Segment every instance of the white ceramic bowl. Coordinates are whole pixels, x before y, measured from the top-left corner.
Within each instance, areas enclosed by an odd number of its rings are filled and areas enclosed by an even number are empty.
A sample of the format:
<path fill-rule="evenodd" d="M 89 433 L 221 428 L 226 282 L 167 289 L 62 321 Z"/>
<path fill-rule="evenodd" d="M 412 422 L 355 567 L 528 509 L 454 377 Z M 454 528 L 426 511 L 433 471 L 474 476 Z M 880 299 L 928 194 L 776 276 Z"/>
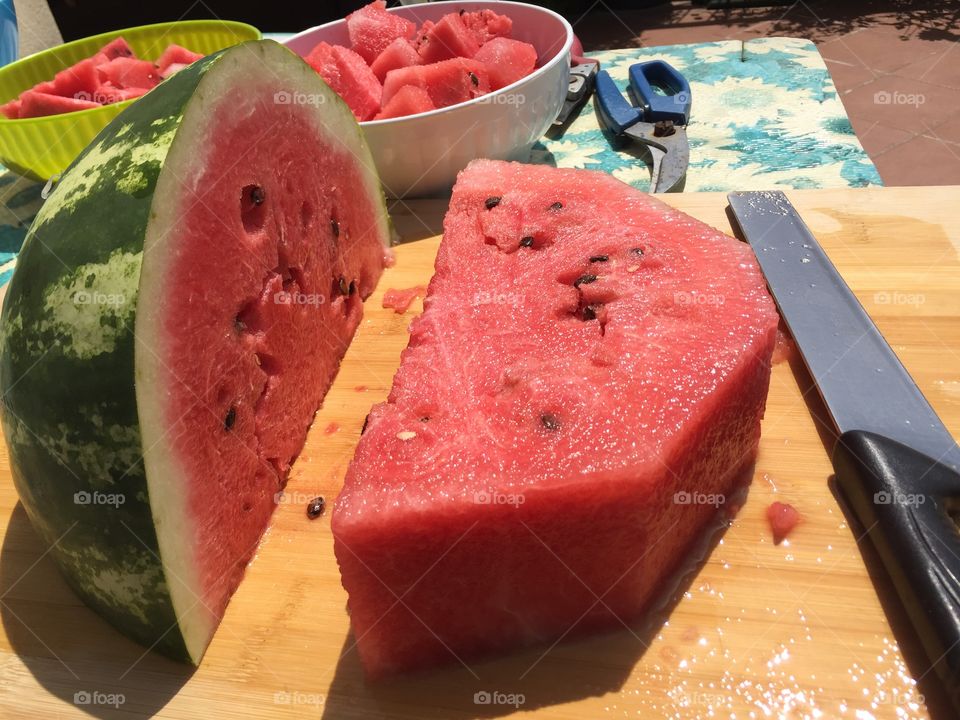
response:
<path fill-rule="evenodd" d="M 512 38 L 532 44 L 538 50 L 539 67 L 531 74 L 511 85 L 462 104 L 405 117 L 361 123 L 386 193 L 389 197 L 398 198 L 442 194 L 451 188 L 459 171 L 476 158 L 525 160 L 531 147 L 549 127 L 562 106 L 569 82 L 570 50 L 574 34 L 569 23 L 555 12 L 538 6 L 503 0 L 453 0 L 393 8 L 389 10 L 418 24 L 426 20 L 436 21 L 449 12 L 478 10 L 488 8 L 513 20 Z M 319 41 L 350 46 L 345 20 L 339 20 L 301 32 L 283 44 L 304 57 Z"/>

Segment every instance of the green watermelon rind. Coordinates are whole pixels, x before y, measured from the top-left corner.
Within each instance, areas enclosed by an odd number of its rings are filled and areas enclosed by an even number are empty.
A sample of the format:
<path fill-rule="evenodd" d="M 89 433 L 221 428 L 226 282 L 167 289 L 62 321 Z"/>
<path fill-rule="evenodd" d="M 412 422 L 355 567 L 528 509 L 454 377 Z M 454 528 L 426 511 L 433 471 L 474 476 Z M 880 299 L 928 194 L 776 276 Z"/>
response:
<path fill-rule="evenodd" d="M 198 663 L 216 626 L 190 624 L 189 605 L 198 603 L 194 578 L 189 578 L 189 560 L 165 557 L 178 524 L 171 521 L 172 495 L 159 489 L 171 479 L 152 476 L 150 451 L 162 441 L 163 429 L 142 416 L 146 396 L 157 395 L 141 365 L 145 353 L 139 312 L 148 307 L 160 307 L 157 275 L 143 262 L 145 241 L 165 213 L 166 177 L 186 171 L 176 163 L 196 165 L 205 117 L 198 111 L 215 101 L 224 83 L 249 83 L 254 79 L 294 83 L 285 89 L 321 94 L 328 100 L 316 109 L 323 117 L 349 116 L 352 130 L 340 138 L 365 165 L 371 197 L 379 198 L 381 238 L 386 242 L 390 232 L 383 197 L 360 129 L 344 103 L 297 57 L 272 41 L 257 41 L 222 50 L 181 70 L 117 116 L 72 163 L 38 213 L 18 259 L 0 317 L 0 390 L 3 394 L 2 419 L 14 482 L 29 519 L 70 585 L 88 605 L 130 638 L 179 660 Z"/>

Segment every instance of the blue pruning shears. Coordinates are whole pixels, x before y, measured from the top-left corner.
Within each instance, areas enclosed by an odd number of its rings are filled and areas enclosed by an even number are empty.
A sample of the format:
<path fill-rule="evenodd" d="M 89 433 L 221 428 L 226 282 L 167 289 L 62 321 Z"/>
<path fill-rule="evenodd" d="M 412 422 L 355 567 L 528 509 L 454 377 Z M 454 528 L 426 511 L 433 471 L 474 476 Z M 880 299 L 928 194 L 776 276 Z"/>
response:
<path fill-rule="evenodd" d="M 625 98 L 607 71 L 600 70 L 595 80 L 596 105 L 603 121 L 611 132 L 618 136 L 625 136 L 645 146 L 651 155 L 652 161 L 650 192 L 655 193 L 680 191 L 684 186 L 689 159 L 689 146 L 686 131 L 692 101 L 690 87 L 685 77 L 665 61 L 655 60 L 632 65 L 628 70 L 630 87 L 636 106 Z"/>

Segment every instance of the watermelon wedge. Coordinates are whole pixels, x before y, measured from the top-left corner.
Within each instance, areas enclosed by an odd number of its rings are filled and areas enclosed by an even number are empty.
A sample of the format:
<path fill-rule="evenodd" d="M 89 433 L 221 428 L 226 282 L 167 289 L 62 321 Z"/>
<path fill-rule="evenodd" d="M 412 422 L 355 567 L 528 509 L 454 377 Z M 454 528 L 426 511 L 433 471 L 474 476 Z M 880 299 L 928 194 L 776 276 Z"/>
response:
<path fill-rule="evenodd" d="M 352 47 L 367 63 L 372 63 L 382 51 L 398 38 L 411 39 L 417 29 L 414 23 L 395 14 L 387 12 L 385 0 L 374 0 L 374 1 L 346 16 L 347 29 Z"/>
<path fill-rule="evenodd" d="M 373 408 L 333 512 L 332 527 L 358 653 L 370 678 L 551 640 L 594 628 L 620 627 L 639 615 L 750 468 L 757 448 L 777 327 L 777 313 L 749 247 L 602 173 L 477 159 L 461 172 L 454 190 L 423 314 L 415 321 L 387 402 Z"/>
<path fill-rule="evenodd" d="M 507 38 L 497 37 L 484 44 L 474 56 L 475 60 L 484 63 L 489 74 L 491 90 L 497 90 L 513 83 L 530 74 L 535 68 L 538 56 L 536 49 L 530 44 Z"/>
<path fill-rule="evenodd" d="M 473 99 L 490 91 L 489 77 L 485 64 L 472 60 L 458 57 L 426 65 L 402 68 L 388 72 L 383 85 L 381 101 L 385 109 L 402 87 L 413 86 L 425 90 L 434 106 L 438 108 L 445 107 Z"/>
<path fill-rule="evenodd" d="M 22 92 L 20 99 L 21 103 L 18 118 L 29 118 L 46 116 L 100 107 L 99 103 L 90 99 L 65 97 L 31 90 Z"/>
<path fill-rule="evenodd" d="M 418 50 L 425 64 L 437 62 L 456 57 L 472 58 L 481 46 L 464 24 L 459 14 L 451 13 L 444 16 L 434 25 L 425 31 L 421 37 Z"/>
<path fill-rule="evenodd" d="M 409 85 L 401 87 L 374 119 L 387 119 L 415 114 L 436 109 L 427 91 L 420 87 Z"/>
<path fill-rule="evenodd" d="M 391 70 L 421 64 L 422 62 L 420 55 L 409 40 L 402 38 L 398 38 L 379 54 L 370 66 L 377 79 L 382 83 L 387 73 Z"/>
<path fill-rule="evenodd" d="M 198 663 L 256 548 L 316 410 L 362 317 L 362 300 L 371 292 L 383 268 L 389 223 L 372 159 L 350 110 L 299 58 L 270 40 L 233 46 L 184 68 L 115 118 L 67 170 L 37 215 L 20 254 L 0 317 L 0 409 L 15 485 L 34 528 L 78 595 L 122 632 L 177 659 Z M 316 98 L 311 103 L 277 102 L 282 92 Z"/>

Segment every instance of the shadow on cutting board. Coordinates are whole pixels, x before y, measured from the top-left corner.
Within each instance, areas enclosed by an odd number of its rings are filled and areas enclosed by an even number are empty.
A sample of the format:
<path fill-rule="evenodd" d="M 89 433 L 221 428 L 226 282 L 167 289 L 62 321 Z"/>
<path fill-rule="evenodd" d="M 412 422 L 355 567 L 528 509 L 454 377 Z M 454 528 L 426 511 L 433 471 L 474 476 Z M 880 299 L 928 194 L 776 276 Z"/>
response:
<path fill-rule="evenodd" d="M 67 585 L 30 524 L 22 505 L 18 503 L 12 512 L 0 552 L 0 617 L 13 650 L 40 685 L 56 697 L 96 718 L 149 717 L 159 712 L 189 679 L 194 669 L 153 653 L 125 638 L 81 602 Z M 14 673 L 5 670 L 4 683 L 7 691 L 12 692 Z"/>
<path fill-rule="evenodd" d="M 346 717 L 399 720 L 462 720 L 498 717 L 521 711 L 530 711 L 621 691 L 639 661 L 707 561 L 729 525 L 729 518 L 723 513 L 719 513 L 686 556 L 690 558 L 665 585 L 666 591 L 653 602 L 653 609 L 644 618 L 609 632 L 575 637 L 574 633 L 552 646 L 548 644 L 468 664 L 469 668 L 452 659 L 447 667 L 402 675 L 373 683 L 366 683 L 352 633 L 345 638 L 339 661 L 324 704 L 323 720 L 340 720 Z M 749 488 L 743 485 L 732 504 L 743 506 Z M 744 477 L 753 477 L 753 467 Z"/>

